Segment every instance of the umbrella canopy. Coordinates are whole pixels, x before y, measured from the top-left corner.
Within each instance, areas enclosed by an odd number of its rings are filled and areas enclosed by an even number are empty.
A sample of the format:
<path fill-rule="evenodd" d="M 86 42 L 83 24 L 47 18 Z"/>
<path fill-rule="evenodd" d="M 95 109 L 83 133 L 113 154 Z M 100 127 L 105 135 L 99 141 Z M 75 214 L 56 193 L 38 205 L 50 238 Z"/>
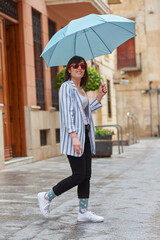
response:
<path fill-rule="evenodd" d="M 51 39 L 48 43 L 41 55 L 44 59 L 48 67 L 55 66 L 59 66 L 66 65 L 71 57 L 77 55 L 83 57 L 86 61 L 105 54 L 110 54 L 115 49 L 123 43 L 131 38 L 136 36 L 135 31 L 135 22 L 131 20 L 119 16 L 113 15 L 101 15 L 91 14 L 86 16 L 72 21 L 67 25 L 56 33 Z"/>

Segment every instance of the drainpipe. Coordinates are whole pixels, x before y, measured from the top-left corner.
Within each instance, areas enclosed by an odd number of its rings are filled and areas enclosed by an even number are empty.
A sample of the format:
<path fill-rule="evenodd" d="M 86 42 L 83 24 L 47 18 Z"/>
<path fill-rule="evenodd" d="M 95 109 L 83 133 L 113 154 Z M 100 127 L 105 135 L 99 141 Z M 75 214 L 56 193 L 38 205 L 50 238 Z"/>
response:
<path fill-rule="evenodd" d="M 149 91 L 150 99 L 150 112 L 151 126 L 151 135 L 153 138 L 154 134 L 154 121 L 153 108 L 153 92 Z"/>
<path fill-rule="evenodd" d="M 157 85 L 157 105 L 158 119 L 158 135 L 160 138 L 160 107 L 159 100 L 160 88 L 159 90 Z"/>
<path fill-rule="evenodd" d="M 154 122 L 153 107 L 153 98 L 152 83 L 154 82 L 150 81 L 149 84 L 149 88 L 150 102 L 150 111 L 151 125 L 151 135 L 153 138 L 154 134 Z"/>

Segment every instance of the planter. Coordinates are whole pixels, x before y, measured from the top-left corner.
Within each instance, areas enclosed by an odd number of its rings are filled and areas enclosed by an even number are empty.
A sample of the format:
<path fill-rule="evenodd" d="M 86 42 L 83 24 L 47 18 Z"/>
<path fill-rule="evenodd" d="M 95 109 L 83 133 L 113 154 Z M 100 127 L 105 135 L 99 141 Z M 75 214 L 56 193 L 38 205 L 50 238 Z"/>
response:
<path fill-rule="evenodd" d="M 103 137 L 98 135 L 95 135 L 95 142 L 96 152 L 95 157 L 110 157 L 112 154 L 112 135 L 109 134 L 104 136 Z"/>

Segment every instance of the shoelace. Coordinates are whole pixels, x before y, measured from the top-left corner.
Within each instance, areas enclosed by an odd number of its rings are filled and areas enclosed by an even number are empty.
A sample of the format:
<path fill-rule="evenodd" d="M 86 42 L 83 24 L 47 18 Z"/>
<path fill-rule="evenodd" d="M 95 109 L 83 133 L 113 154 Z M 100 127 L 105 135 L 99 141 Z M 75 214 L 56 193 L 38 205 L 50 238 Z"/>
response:
<path fill-rule="evenodd" d="M 89 216 L 90 218 L 95 217 L 96 217 L 96 214 L 94 212 L 90 211 L 88 211 Z"/>
<path fill-rule="evenodd" d="M 90 211 L 88 211 L 89 214 L 96 215 L 94 212 Z"/>

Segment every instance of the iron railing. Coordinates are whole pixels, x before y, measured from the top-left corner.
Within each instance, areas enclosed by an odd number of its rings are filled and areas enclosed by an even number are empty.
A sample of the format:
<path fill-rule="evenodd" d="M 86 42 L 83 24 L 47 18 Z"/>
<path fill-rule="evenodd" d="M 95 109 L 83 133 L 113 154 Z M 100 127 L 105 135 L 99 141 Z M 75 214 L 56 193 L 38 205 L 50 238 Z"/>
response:
<path fill-rule="evenodd" d="M 134 114 L 132 114 L 129 112 L 127 112 L 127 132 L 128 142 L 131 143 L 129 142 L 137 143 L 139 140 L 139 130 L 138 121 Z"/>

